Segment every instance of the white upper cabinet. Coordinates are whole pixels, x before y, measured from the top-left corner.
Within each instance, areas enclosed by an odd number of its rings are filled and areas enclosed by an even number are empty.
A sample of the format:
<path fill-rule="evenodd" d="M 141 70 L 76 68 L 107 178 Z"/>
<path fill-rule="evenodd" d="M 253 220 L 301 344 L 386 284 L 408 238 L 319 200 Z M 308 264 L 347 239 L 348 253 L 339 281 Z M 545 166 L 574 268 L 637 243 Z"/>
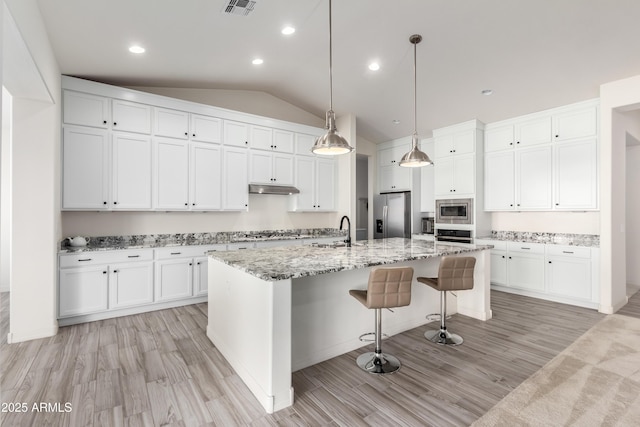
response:
<path fill-rule="evenodd" d="M 65 127 L 62 144 L 62 209 L 82 209 L 103 210 L 109 208 L 109 159 L 109 147 L 108 134 L 106 130 L 87 128 Z"/>
<path fill-rule="evenodd" d="M 591 100 L 501 122 L 487 125 L 486 130 L 485 181 L 485 210 L 594 210 L 598 208 L 597 134 L 598 122 L 598 100 Z M 512 181 L 514 185 L 514 207 L 509 203 L 508 156 L 500 156 L 500 152 L 513 152 L 515 168 Z M 508 142 L 513 129 L 513 142 Z"/>
<path fill-rule="evenodd" d="M 336 161 L 331 158 L 325 158 L 305 156 L 295 156 L 295 186 L 300 190 L 299 194 L 291 196 L 291 210 L 296 211 L 335 211 L 336 207 L 336 193 L 337 189 L 336 168 Z"/>
<path fill-rule="evenodd" d="M 574 109 L 553 115 L 553 133 L 554 141 L 558 141 L 576 138 L 580 138 L 592 136 L 596 136 L 597 132 L 597 105 L 590 105 L 580 108 Z"/>
<path fill-rule="evenodd" d="M 293 132 L 275 129 L 273 131 L 273 150 L 286 153 L 294 153 L 294 138 L 295 136 Z"/>
<path fill-rule="evenodd" d="M 250 142 L 249 146 L 253 149 L 272 150 L 274 145 L 273 140 L 273 133 L 271 128 L 269 128 L 258 126 L 250 126 L 250 136 L 249 140 Z"/>
<path fill-rule="evenodd" d="M 597 165 L 597 140 L 593 138 L 578 140 L 554 145 L 553 150 L 554 196 L 554 209 L 559 210 L 571 210 L 596 209 L 598 205 L 597 200 L 597 184 L 598 180 Z"/>
<path fill-rule="evenodd" d="M 551 210 L 552 171 L 551 164 L 551 147 L 547 146 L 543 146 L 524 150 L 516 151 L 516 210 Z"/>
<path fill-rule="evenodd" d="M 490 152 L 516 148 L 526 147 L 541 144 L 550 143 L 552 131 L 551 120 L 551 115 L 545 115 L 519 120 L 514 120 L 494 125 L 487 125 L 485 136 L 486 142 L 485 151 Z"/>
<path fill-rule="evenodd" d="M 476 171 L 475 166 L 475 155 L 470 155 L 458 156 L 437 160 L 434 165 L 434 182 L 435 196 L 459 197 L 468 196 L 472 196 L 475 192 L 475 175 Z"/>
<path fill-rule="evenodd" d="M 223 147 L 223 209 L 228 210 L 248 210 L 248 155 L 246 149 L 233 147 Z"/>
<path fill-rule="evenodd" d="M 190 206 L 191 210 L 219 210 L 222 206 L 222 179 L 221 148 L 219 145 L 206 143 L 194 143 L 191 145 L 190 168 Z"/>
<path fill-rule="evenodd" d="M 249 125 L 244 123 L 225 120 L 224 123 L 224 131 L 223 144 L 227 145 L 243 147 L 247 147 L 249 143 Z"/>
<path fill-rule="evenodd" d="M 317 137 L 311 135 L 305 134 L 296 133 L 295 138 L 295 153 L 299 155 L 303 155 L 314 156 L 311 150 L 314 144 Z"/>
<path fill-rule="evenodd" d="M 403 138 L 394 141 L 392 146 L 387 148 L 382 148 L 378 150 L 378 189 L 380 193 L 388 192 L 407 191 L 412 191 L 412 186 L 413 168 L 400 167 L 399 163 L 403 155 L 411 149 L 411 138 Z"/>
<path fill-rule="evenodd" d="M 183 111 L 154 107 L 154 131 L 155 135 L 173 138 L 186 139 L 189 137 L 189 113 Z"/>
<path fill-rule="evenodd" d="M 515 183 L 514 179 L 515 173 L 515 160 L 513 151 L 501 151 L 494 153 L 489 153 L 485 154 L 485 177 L 484 181 L 485 189 L 485 205 L 484 209 L 487 211 L 504 210 L 513 210 L 515 206 Z"/>
<path fill-rule="evenodd" d="M 152 208 L 152 147 L 150 138 L 145 136 L 132 134 L 117 133 L 113 135 L 112 147 L 113 153 L 113 171 L 112 175 L 113 183 L 113 209 L 126 210 L 148 210 Z"/>
<path fill-rule="evenodd" d="M 112 130 L 147 134 L 151 134 L 151 107 L 143 104 L 117 99 L 112 99 Z"/>
<path fill-rule="evenodd" d="M 487 125 L 485 133 L 485 150 L 489 152 L 513 148 L 515 139 L 515 134 L 514 125 L 510 124 L 506 125 L 496 126 Z"/>
<path fill-rule="evenodd" d="M 63 123 L 70 124 L 94 127 L 105 128 L 109 127 L 109 99 L 101 96 L 66 90 L 63 93 Z"/>
<path fill-rule="evenodd" d="M 156 208 L 162 210 L 187 210 L 189 206 L 189 147 L 187 142 L 175 139 L 166 139 L 158 138 L 156 141 L 156 165 L 155 169 L 156 177 Z"/>
<path fill-rule="evenodd" d="M 213 143 L 220 143 L 221 141 L 222 120 L 218 118 L 214 117 L 197 114 L 190 114 L 190 138 L 194 141 Z"/>
<path fill-rule="evenodd" d="M 524 121 L 515 125 L 515 147 L 525 147 L 534 145 L 550 143 L 551 141 L 551 117 L 547 116 Z"/>
<path fill-rule="evenodd" d="M 250 155 L 249 176 L 249 182 L 263 184 L 289 185 L 293 185 L 294 181 L 294 163 L 292 155 L 283 153 L 274 153 L 266 151 L 256 150 L 251 150 Z"/>
<path fill-rule="evenodd" d="M 468 129 L 445 135 L 439 135 L 434 138 L 434 150 L 435 158 L 441 158 L 456 155 L 470 154 L 475 152 L 475 129 Z"/>

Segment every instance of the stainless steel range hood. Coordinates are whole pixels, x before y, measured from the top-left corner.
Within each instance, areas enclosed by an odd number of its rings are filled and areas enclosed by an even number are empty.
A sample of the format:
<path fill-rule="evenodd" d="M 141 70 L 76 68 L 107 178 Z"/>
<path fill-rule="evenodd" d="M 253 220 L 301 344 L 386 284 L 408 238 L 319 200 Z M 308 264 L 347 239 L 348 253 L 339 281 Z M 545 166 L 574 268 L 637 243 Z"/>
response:
<path fill-rule="evenodd" d="M 296 187 L 283 185 L 256 184 L 249 184 L 249 194 L 265 194 L 288 195 L 301 193 Z"/>

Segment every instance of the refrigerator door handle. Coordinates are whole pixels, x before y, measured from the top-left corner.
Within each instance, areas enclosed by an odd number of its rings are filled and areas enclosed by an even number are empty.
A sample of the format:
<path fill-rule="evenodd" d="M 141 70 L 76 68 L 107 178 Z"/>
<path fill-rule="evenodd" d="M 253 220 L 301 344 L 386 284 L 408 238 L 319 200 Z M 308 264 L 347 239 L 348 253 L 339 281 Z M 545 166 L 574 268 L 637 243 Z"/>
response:
<path fill-rule="evenodd" d="M 388 206 L 386 205 L 384 206 L 383 207 L 383 238 L 387 238 L 388 232 L 387 233 L 388 221 Z"/>

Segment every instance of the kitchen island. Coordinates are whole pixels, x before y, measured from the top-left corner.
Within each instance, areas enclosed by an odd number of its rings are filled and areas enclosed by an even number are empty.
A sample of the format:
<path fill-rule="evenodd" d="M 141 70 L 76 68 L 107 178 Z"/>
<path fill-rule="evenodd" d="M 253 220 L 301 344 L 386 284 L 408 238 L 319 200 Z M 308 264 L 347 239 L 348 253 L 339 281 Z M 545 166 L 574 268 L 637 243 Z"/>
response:
<path fill-rule="evenodd" d="M 477 260 L 474 276 L 474 289 L 457 293 L 457 298 L 448 298 L 448 314 L 460 313 L 483 321 L 491 318 L 489 286 L 490 263 L 488 245 L 442 244 L 413 239 L 392 238 L 357 242 L 353 247 L 313 246 L 282 247 L 209 253 L 209 294 L 207 335 L 243 380 L 268 413 L 293 405 L 294 395 L 290 373 L 363 346 L 357 337 L 374 329 L 374 315 L 348 294 L 349 289 L 366 289 L 371 268 L 382 265 L 409 266 L 415 268 L 411 305 L 383 313 L 383 331 L 390 336 L 426 324 L 425 314 L 439 312 L 439 295 L 436 291 L 414 280 L 419 276 L 436 277 L 440 258 L 445 255 L 474 256 Z"/>

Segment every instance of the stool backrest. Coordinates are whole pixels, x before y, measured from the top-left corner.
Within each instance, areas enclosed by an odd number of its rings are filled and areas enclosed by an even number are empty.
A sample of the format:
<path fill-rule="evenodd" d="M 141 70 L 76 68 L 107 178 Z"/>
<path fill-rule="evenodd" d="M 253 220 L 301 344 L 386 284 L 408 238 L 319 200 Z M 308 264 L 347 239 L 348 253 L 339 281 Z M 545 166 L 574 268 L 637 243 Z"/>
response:
<path fill-rule="evenodd" d="M 463 290 L 468 290 L 473 288 L 474 282 L 473 278 L 476 261 L 475 257 L 449 257 L 445 256 L 441 260 L 439 267 L 438 278 L 438 287 L 440 291 Z"/>
<path fill-rule="evenodd" d="M 380 267 L 372 270 L 369 277 L 366 308 L 389 308 L 405 306 L 409 305 L 411 300 L 411 287 L 414 270 L 410 267 Z"/>

